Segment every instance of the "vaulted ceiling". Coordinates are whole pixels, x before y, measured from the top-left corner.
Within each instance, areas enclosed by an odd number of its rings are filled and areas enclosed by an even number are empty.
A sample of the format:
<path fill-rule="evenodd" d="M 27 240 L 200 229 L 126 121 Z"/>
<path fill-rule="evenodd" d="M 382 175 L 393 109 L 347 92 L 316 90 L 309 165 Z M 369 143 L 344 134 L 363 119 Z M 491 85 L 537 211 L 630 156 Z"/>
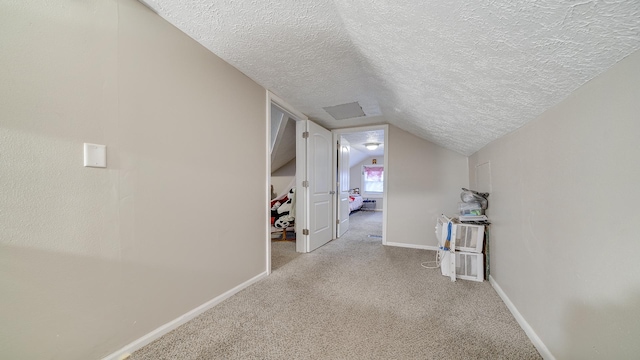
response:
<path fill-rule="evenodd" d="M 361 0 L 342 1 L 320 0 L 243 1 L 221 0 L 143 0 L 158 14 L 266 88 L 283 98 L 298 110 L 329 129 L 376 123 L 390 123 L 440 145 L 468 156 L 488 143 L 518 128 L 565 98 L 573 91 L 617 62 L 640 48 L 640 1 L 539 0 L 535 1 Z M 366 116 L 337 121 L 322 108 L 357 102 Z"/>

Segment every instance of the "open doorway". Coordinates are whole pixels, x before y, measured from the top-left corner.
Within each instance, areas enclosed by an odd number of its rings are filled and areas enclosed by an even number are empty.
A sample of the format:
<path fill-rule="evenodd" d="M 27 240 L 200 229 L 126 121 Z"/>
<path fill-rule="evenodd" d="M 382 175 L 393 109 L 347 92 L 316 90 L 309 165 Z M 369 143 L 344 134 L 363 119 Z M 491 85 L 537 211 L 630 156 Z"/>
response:
<path fill-rule="evenodd" d="M 386 244 L 386 209 L 388 149 L 387 144 L 388 125 L 362 127 L 333 130 L 334 140 L 337 146 L 336 153 L 336 178 L 338 182 L 338 189 L 336 213 L 336 237 L 340 237 L 353 228 L 369 237 L 380 239 L 381 243 Z"/>
<path fill-rule="evenodd" d="M 273 239 L 290 240 L 295 240 L 295 191 L 296 169 L 296 126 L 295 121 L 290 114 L 274 104 L 271 105 L 271 142 L 270 191 L 271 195 L 270 212 L 271 235 Z"/>
<path fill-rule="evenodd" d="M 300 253 L 310 252 L 332 240 L 339 237 L 338 230 L 342 224 L 348 227 L 348 223 L 340 222 L 346 212 L 347 219 L 351 210 L 344 211 L 345 205 L 341 200 L 349 197 L 350 192 L 355 195 L 364 195 L 362 203 L 354 212 L 370 211 L 382 218 L 382 231 L 373 231 L 370 235 L 382 238 L 381 243 L 386 245 L 386 196 L 388 187 L 382 167 L 388 165 L 388 125 L 383 125 L 343 129 L 330 131 L 309 120 L 305 115 L 296 111 L 276 96 L 267 92 L 267 123 L 269 142 L 268 172 L 267 176 L 269 188 L 273 184 L 273 191 L 269 191 L 269 211 L 272 222 L 267 224 L 269 236 L 267 238 L 267 273 L 272 271 L 272 252 L 273 242 L 271 235 L 289 242 L 293 250 L 293 236 L 295 236 L 295 252 Z M 338 177 L 338 160 L 336 156 L 339 146 L 335 139 L 342 139 L 347 143 L 349 138 L 353 138 L 354 160 L 343 173 L 350 180 L 335 184 Z M 371 156 L 376 156 L 375 161 L 379 168 L 371 170 L 371 176 L 378 176 L 378 180 L 368 180 L 378 183 L 378 189 L 363 187 L 362 180 L 351 182 L 351 171 L 356 172 L 358 163 L 367 161 L 373 163 Z M 295 124 L 295 138 L 291 138 L 290 134 L 291 124 Z M 285 211 L 289 211 L 289 218 L 278 219 Z M 377 151 L 366 149 L 366 145 L 375 145 Z M 295 156 L 290 152 L 295 142 Z M 358 136 L 365 138 L 368 142 L 360 141 Z M 379 190 L 380 184 L 383 190 L 381 195 Z M 343 168 L 347 162 L 342 159 Z M 346 231 L 343 226 L 341 235 Z M 290 155 L 281 157 L 282 153 Z"/>
<path fill-rule="evenodd" d="M 296 157 L 297 145 L 296 141 L 297 121 L 307 119 L 304 115 L 296 111 L 281 99 L 267 91 L 267 128 L 269 151 L 267 173 L 268 185 L 269 189 L 268 194 L 267 210 L 269 214 L 267 226 L 268 230 L 266 260 L 266 265 L 268 273 L 294 259 L 298 254 L 296 250 L 296 242 L 298 226 L 296 219 L 296 204 L 297 170 Z M 274 254 L 272 250 L 274 246 L 277 250 Z"/>
<path fill-rule="evenodd" d="M 271 155 L 268 159 L 268 186 L 274 185 L 272 199 L 269 195 L 269 208 L 271 223 L 267 222 L 269 233 L 288 238 L 295 232 L 295 251 L 301 253 L 310 252 L 333 239 L 335 221 L 333 219 L 335 196 L 335 183 L 332 179 L 332 133 L 328 130 L 307 119 L 307 117 L 291 108 L 273 94 L 268 93 L 267 97 L 269 106 L 267 110 L 268 118 L 269 151 Z M 289 185 L 283 189 L 275 188 L 281 180 L 277 180 L 275 175 L 284 175 L 290 179 L 293 172 L 286 173 L 287 166 L 295 170 L 294 180 L 295 186 Z M 272 240 L 270 235 L 267 239 L 267 272 L 271 271 Z M 293 149 L 295 143 L 295 164 L 291 164 L 291 156 L 281 159 L 279 154 L 284 152 L 285 148 Z M 295 124 L 295 138 L 286 135 L 290 130 L 291 124 Z M 272 164 L 283 163 L 282 168 Z M 283 194 L 283 190 L 288 190 L 288 194 Z"/>

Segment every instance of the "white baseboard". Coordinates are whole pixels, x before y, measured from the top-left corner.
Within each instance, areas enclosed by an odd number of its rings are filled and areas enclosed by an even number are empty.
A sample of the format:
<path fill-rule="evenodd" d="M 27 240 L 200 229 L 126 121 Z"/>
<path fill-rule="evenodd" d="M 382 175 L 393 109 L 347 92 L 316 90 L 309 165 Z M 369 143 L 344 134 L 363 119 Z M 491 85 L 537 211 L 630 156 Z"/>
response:
<path fill-rule="evenodd" d="M 402 243 L 390 242 L 386 242 L 385 246 L 391 246 L 409 248 L 419 249 L 436 251 L 438 250 L 438 246 L 423 245 L 411 244 Z"/>
<path fill-rule="evenodd" d="M 196 308 L 177 318 L 161 326 L 111 354 L 106 356 L 101 360 L 117 360 L 125 358 L 128 355 L 154 341 L 213 307 L 247 287 L 268 276 L 266 271 L 233 288 Z"/>
<path fill-rule="evenodd" d="M 540 354 L 545 360 L 555 360 L 555 358 L 533 329 L 519 312 L 515 306 L 491 275 L 489 277 L 489 282 L 501 298 L 508 308 L 518 323 L 524 331 Z"/>

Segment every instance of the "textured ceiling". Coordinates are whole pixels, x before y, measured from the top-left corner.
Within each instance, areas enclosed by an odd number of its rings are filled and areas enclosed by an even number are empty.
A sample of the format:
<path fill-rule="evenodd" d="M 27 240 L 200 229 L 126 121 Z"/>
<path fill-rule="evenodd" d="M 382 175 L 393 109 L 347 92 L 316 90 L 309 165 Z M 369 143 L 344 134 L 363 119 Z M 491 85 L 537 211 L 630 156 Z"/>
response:
<path fill-rule="evenodd" d="M 262 85 L 286 100 L 297 109 L 327 128 L 333 128 L 378 123 L 390 123 L 467 156 L 493 140 L 523 125 L 563 99 L 580 86 L 640 47 L 640 1 L 565 1 L 549 0 L 527 1 L 490 0 L 482 1 L 386 0 L 318 1 L 144 0 L 161 16 Z M 321 108 L 358 101 L 368 116 L 356 119 L 336 121 Z"/>
<path fill-rule="evenodd" d="M 382 160 L 379 164 L 384 164 L 384 130 L 380 129 L 381 130 L 375 130 L 347 133 L 342 134 L 342 137 L 349 142 L 351 149 L 349 161 L 350 161 L 350 168 L 367 158 L 375 156 Z M 369 150 L 363 145 L 366 143 L 379 143 L 380 145 L 376 150 Z"/>
<path fill-rule="evenodd" d="M 366 131 L 342 134 L 342 137 L 348 141 L 351 148 L 360 151 L 369 156 L 382 156 L 384 153 L 384 130 L 372 130 L 370 131 Z M 363 145 L 367 143 L 377 143 L 381 145 L 375 150 L 369 150 Z"/>

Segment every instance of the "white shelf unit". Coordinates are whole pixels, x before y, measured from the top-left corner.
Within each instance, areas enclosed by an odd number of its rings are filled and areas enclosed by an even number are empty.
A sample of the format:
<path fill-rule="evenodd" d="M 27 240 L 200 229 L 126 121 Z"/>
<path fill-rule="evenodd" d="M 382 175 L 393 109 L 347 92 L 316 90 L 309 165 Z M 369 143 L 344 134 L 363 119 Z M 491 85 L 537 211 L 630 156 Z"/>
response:
<path fill-rule="evenodd" d="M 453 282 L 457 278 L 481 282 L 484 281 L 484 256 L 482 253 L 484 241 L 484 225 L 478 225 L 455 223 L 451 222 L 451 229 L 449 249 L 445 249 L 446 242 L 448 236 L 450 219 L 443 215 L 437 219 L 436 234 L 439 241 L 439 246 L 442 253 L 441 262 L 441 271 L 443 275 L 449 276 Z"/>

